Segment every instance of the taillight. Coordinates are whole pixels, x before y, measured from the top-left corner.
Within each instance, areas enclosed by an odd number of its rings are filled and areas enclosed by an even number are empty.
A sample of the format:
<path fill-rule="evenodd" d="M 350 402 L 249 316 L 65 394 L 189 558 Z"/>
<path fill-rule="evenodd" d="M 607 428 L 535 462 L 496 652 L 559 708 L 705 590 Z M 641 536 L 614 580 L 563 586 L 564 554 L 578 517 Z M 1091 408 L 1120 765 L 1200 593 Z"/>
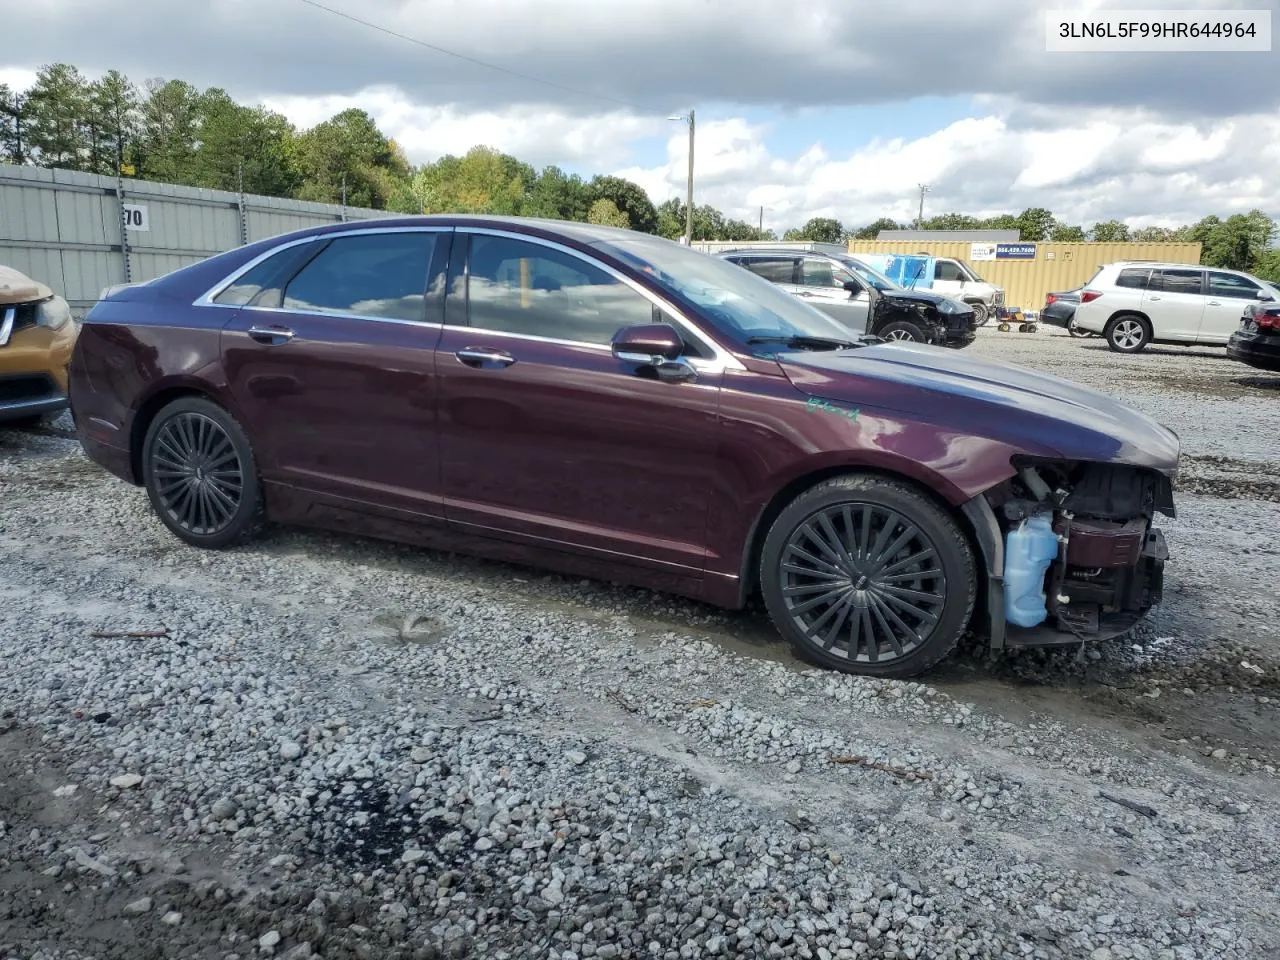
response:
<path fill-rule="evenodd" d="M 1081 303 L 1090 303 L 1102 296 L 1101 291 L 1086 290 L 1081 293 Z"/>
<path fill-rule="evenodd" d="M 1046 295 L 1046 305 L 1054 303 L 1057 299 L 1055 295 L 1051 293 Z"/>
<path fill-rule="evenodd" d="M 1259 329 L 1276 330 L 1280 330 L 1280 313 L 1267 313 L 1255 316 L 1255 322 Z"/>

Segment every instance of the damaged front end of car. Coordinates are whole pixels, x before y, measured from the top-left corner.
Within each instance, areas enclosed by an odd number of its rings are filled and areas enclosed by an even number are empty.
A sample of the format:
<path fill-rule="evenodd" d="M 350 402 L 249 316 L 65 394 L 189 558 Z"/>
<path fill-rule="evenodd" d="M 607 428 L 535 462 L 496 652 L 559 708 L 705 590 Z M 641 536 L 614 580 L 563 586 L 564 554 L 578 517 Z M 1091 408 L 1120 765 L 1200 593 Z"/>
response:
<path fill-rule="evenodd" d="M 1157 514 L 1175 517 L 1171 475 L 1152 468 L 1122 464 L 1015 458 L 1013 476 L 964 506 L 986 561 L 988 586 L 986 608 L 992 648 L 1052 646 L 1110 639 L 1128 632 L 1162 597 L 1164 565 L 1169 555 L 1162 532 L 1154 523 Z"/>

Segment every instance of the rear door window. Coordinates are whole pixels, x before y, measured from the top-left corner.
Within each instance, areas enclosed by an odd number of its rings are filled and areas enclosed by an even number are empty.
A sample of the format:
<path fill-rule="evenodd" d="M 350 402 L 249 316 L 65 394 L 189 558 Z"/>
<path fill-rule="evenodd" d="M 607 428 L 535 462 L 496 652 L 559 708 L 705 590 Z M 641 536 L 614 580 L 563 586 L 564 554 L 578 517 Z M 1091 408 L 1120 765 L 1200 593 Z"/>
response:
<path fill-rule="evenodd" d="M 328 313 L 385 319 L 424 321 L 428 271 L 438 234 L 431 232 L 391 232 L 338 237 L 296 274 L 285 288 L 282 305 L 287 309 L 318 313 Z"/>
<path fill-rule="evenodd" d="M 776 284 L 793 284 L 797 282 L 796 275 L 796 258 L 763 258 L 753 257 L 741 259 L 740 265 L 755 274 Z"/>
<path fill-rule="evenodd" d="M 1160 292 L 1174 294 L 1201 295 L 1203 291 L 1203 271 L 1192 269 L 1164 269 L 1153 272 L 1148 287 L 1148 292 Z"/>

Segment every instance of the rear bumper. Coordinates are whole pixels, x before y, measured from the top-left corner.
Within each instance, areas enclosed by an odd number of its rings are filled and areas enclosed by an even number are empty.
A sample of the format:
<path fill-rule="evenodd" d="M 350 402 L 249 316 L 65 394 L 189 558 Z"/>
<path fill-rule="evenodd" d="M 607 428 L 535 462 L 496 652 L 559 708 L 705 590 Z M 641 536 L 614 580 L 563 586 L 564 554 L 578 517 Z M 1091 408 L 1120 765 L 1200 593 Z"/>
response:
<path fill-rule="evenodd" d="M 1057 304 L 1051 304 L 1043 309 L 1039 315 L 1039 322 L 1064 328 L 1069 327 L 1075 315 L 1075 306 L 1061 307 Z"/>
<path fill-rule="evenodd" d="M 1245 332 L 1239 330 L 1232 334 L 1227 344 L 1227 354 L 1231 358 L 1257 368 L 1272 371 L 1280 371 L 1280 336 Z"/>

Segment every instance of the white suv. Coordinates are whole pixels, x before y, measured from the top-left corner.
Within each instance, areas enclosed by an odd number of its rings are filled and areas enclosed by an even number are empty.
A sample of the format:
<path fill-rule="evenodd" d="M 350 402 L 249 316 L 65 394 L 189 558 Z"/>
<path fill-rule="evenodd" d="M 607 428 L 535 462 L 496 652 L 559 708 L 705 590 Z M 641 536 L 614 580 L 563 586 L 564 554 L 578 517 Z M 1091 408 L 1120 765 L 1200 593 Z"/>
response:
<path fill-rule="evenodd" d="M 1076 328 L 1104 336 L 1113 351 L 1135 353 L 1152 343 L 1225 345 L 1231 334 L 1238 328 L 1247 303 L 1275 299 L 1270 286 L 1245 272 L 1185 264 L 1142 261 L 1122 261 L 1102 266 L 1082 290 L 1074 321 Z"/>

